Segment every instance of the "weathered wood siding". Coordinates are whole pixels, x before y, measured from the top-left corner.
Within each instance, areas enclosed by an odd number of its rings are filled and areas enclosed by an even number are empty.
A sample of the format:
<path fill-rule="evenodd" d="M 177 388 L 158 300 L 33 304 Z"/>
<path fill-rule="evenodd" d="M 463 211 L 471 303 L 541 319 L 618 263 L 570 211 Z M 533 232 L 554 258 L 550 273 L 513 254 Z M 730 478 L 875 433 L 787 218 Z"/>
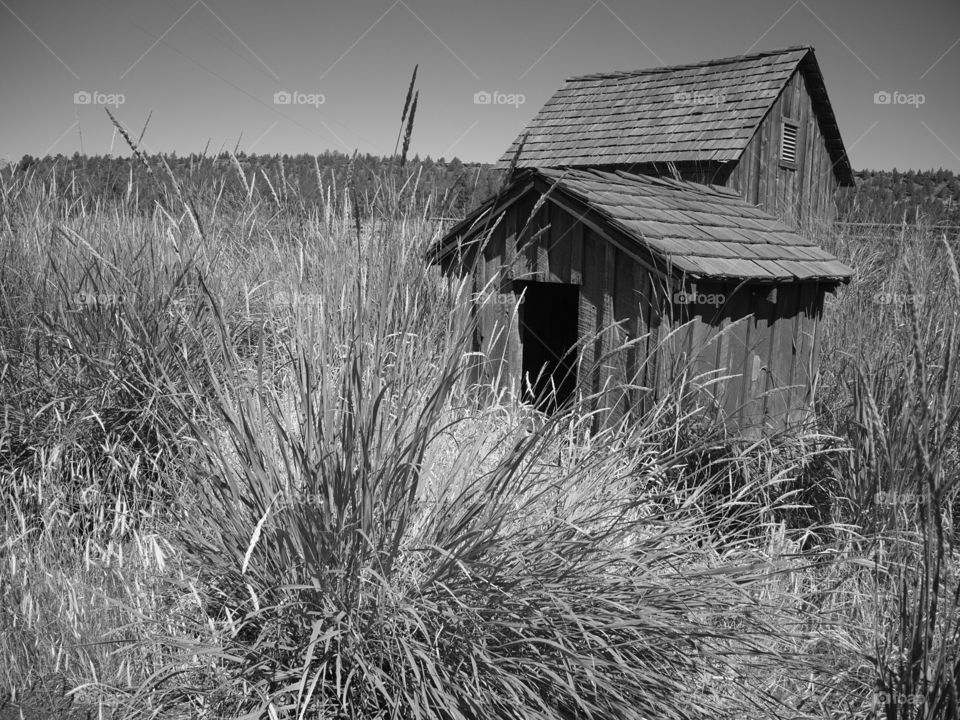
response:
<path fill-rule="evenodd" d="M 478 326 L 475 347 L 487 356 L 479 377 L 502 388 L 519 386 L 522 352 L 513 280 L 531 280 L 579 285 L 579 350 L 578 385 L 585 394 L 603 393 L 604 422 L 614 421 L 631 412 L 645 412 L 681 374 L 703 386 L 703 407 L 723 410 L 732 424 L 742 429 L 776 428 L 806 419 L 810 411 L 810 391 L 816 369 L 817 326 L 822 312 L 824 287 L 813 283 L 785 283 L 777 285 L 740 285 L 716 282 L 697 282 L 694 302 L 675 293 L 694 290 L 672 285 L 590 226 L 548 201 L 528 225 L 535 201 L 528 197 L 510 207 L 484 247 L 473 278 Z"/>
<path fill-rule="evenodd" d="M 831 158 L 823 137 L 803 73 L 796 71 L 772 106 L 724 183 L 729 187 L 737 189 L 744 198 L 795 227 L 804 228 L 821 226 L 833 222 L 835 212 L 834 197 L 838 186 Z M 784 167 L 780 161 L 781 125 L 785 118 L 798 124 L 796 168 Z"/>
<path fill-rule="evenodd" d="M 718 307 L 712 304 L 671 305 L 672 316 L 667 322 L 673 327 L 672 340 L 662 351 L 662 363 L 671 367 L 673 377 L 683 373 L 704 386 L 703 406 L 722 409 L 731 424 L 745 430 L 776 429 L 809 419 L 812 402 L 811 394 L 817 363 L 817 330 L 823 309 L 824 287 L 814 283 L 786 283 L 774 286 L 697 283 L 697 290 L 700 295 L 723 294 L 725 303 Z M 668 373 L 659 377 L 661 391 L 672 378 Z"/>

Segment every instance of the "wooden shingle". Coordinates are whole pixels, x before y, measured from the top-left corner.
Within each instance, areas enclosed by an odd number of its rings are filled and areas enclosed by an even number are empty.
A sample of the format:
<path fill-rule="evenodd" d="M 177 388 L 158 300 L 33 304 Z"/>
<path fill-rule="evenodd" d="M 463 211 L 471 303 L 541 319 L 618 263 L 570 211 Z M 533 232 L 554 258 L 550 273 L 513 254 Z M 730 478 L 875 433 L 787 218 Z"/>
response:
<path fill-rule="evenodd" d="M 679 268 L 697 278 L 731 279 L 768 281 L 801 279 L 806 280 L 847 281 L 853 274 L 853 270 L 776 219 L 751 206 L 730 189 L 618 171 L 614 173 L 594 170 L 546 169 L 521 171 L 514 182 L 528 182 L 527 176 L 539 178 L 552 187 L 552 193 L 569 196 L 621 233 L 658 256 L 661 262 Z"/>
<path fill-rule="evenodd" d="M 835 170 L 841 184 L 853 184 L 853 175 L 811 47 L 794 47 L 686 65 L 572 77 L 549 99 L 500 159 L 499 166 L 507 167 L 525 137 L 517 167 L 581 167 L 676 162 L 724 162 L 738 160 L 769 110 L 798 68 L 804 74 L 816 106 Z"/>

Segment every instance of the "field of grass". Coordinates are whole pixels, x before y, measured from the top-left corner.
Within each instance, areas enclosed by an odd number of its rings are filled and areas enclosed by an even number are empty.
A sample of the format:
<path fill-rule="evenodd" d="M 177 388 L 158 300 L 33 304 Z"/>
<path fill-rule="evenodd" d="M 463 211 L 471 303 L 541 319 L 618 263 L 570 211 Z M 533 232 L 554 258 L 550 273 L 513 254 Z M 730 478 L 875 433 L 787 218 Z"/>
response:
<path fill-rule="evenodd" d="M 0 172 L 0 690 L 0 714 L 52 685 L 67 691 L 77 709 L 116 718 L 960 718 L 960 595 L 957 515 L 960 275 L 948 244 L 920 224 L 888 236 L 820 238 L 825 246 L 858 270 L 858 278 L 827 301 L 815 425 L 750 443 L 696 423 L 696 383 L 679 381 L 645 417 L 624 426 L 590 434 L 589 397 L 565 414 L 545 417 L 510 397 L 471 384 L 469 294 L 422 260 L 439 229 L 429 220 L 444 199 L 417 200 L 415 168 L 395 168 L 361 203 L 349 188 L 327 188 L 325 205 L 305 206 L 291 189 L 237 166 L 233 175 L 199 189 L 166 177 L 162 203 L 148 209 L 127 198 L 66 200 L 50 174 Z"/>

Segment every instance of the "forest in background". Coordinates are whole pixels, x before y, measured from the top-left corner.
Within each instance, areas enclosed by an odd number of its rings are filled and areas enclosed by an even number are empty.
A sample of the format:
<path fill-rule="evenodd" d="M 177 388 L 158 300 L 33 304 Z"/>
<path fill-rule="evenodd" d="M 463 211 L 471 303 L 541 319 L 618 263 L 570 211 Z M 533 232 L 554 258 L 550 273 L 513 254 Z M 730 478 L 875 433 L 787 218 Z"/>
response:
<path fill-rule="evenodd" d="M 912 223 L 919 219 L 930 225 L 960 226 L 960 177 L 949 170 L 894 170 L 862 170 L 856 173 L 857 188 L 842 188 L 837 197 L 839 222 Z M 355 156 L 331 150 L 317 155 L 250 155 L 240 152 L 235 156 L 245 172 L 270 187 L 294 187 L 298 203 L 321 204 L 331 201 L 320 188 L 344 188 L 350 176 L 355 193 L 372 200 L 378 180 L 397 161 L 368 154 Z M 124 198 L 128 192 L 138 192 L 142 207 L 154 207 L 158 186 L 147 177 L 147 168 L 128 157 L 83 156 L 76 152 L 73 156 L 56 155 L 37 158 L 25 154 L 19 162 L 8 164 L 8 172 L 21 173 L 33 169 L 46 175 L 56 167 L 59 191 L 70 198 Z M 490 164 L 463 162 L 455 157 L 451 159 L 415 156 L 405 164 L 416 185 L 411 197 L 420 206 L 427 197 L 437 198 L 441 206 L 433 208 L 436 216 L 461 217 L 496 191 L 504 173 Z M 180 157 L 175 153 L 151 156 L 151 165 L 162 168 L 162 158 L 178 177 L 196 190 L 214 189 L 214 179 L 237 171 L 228 152 L 213 155 L 192 154 Z M 160 172 L 160 182 L 167 181 Z"/>

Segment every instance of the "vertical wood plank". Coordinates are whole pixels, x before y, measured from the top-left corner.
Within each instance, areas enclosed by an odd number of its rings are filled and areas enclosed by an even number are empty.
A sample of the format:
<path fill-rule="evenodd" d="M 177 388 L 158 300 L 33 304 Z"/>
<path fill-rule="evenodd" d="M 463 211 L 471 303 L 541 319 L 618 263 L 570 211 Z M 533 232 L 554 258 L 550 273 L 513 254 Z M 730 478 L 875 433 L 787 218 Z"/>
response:
<path fill-rule="evenodd" d="M 805 200 L 806 210 L 804 221 L 804 227 L 808 228 L 812 227 L 817 211 L 816 199 L 813 194 L 817 181 L 817 170 L 814 163 L 815 159 L 815 145 L 820 142 L 819 130 L 816 122 L 815 113 L 809 107 L 806 124 L 807 134 L 804 163 L 803 191 Z"/>
<path fill-rule="evenodd" d="M 607 406 L 606 423 L 609 427 L 619 421 L 626 411 L 627 401 L 625 396 L 627 379 L 626 352 L 620 349 L 626 338 L 626 330 L 631 320 L 629 301 L 632 291 L 632 275 L 630 268 L 632 261 L 611 244 L 604 242 L 605 267 L 603 284 L 604 296 L 602 351 L 604 358 L 601 369 L 600 386 L 605 388 L 604 399 Z"/>
<path fill-rule="evenodd" d="M 514 210 L 513 216 L 515 224 L 516 246 L 516 256 L 513 264 L 515 268 L 514 278 L 524 280 L 536 280 L 536 250 L 531 241 L 531 237 L 535 232 L 534 223 L 528 223 L 536 200 L 532 195 L 517 201 L 513 206 Z"/>
<path fill-rule="evenodd" d="M 764 167 L 764 160 L 761 149 L 761 143 L 760 130 L 758 130 L 752 141 L 751 174 L 752 172 L 751 189 L 751 204 L 756 206 L 761 204 L 760 186 Z"/>
<path fill-rule="evenodd" d="M 570 275 L 572 256 L 572 223 L 573 219 L 568 213 L 552 203 L 548 203 L 550 228 L 547 249 L 549 273 L 549 281 L 556 282 L 571 283 Z"/>
<path fill-rule="evenodd" d="M 618 344 L 635 340 L 642 336 L 642 313 L 640 301 L 644 275 L 639 264 L 618 251 L 617 255 L 614 303 L 614 316 L 622 328 L 617 339 Z M 641 365 L 637 343 L 633 342 L 629 350 L 620 353 L 622 376 L 622 383 L 632 387 L 623 394 L 624 412 L 635 411 L 639 403 L 641 393 L 634 387 L 641 382 L 638 378 Z"/>
<path fill-rule="evenodd" d="M 670 376 L 676 360 L 676 340 L 674 331 L 676 327 L 676 321 L 672 310 L 669 296 L 665 292 L 658 300 L 657 311 L 657 343 L 655 364 L 653 369 L 655 374 L 654 378 L 655 396 L 658 400 L 666 395 L 670 382 Z"/>
<path fill-rule="evenodd" d="M 702 389 L 705 402 L 701 405 L 706 409 L 717 401 L 717 388 L 714 382 L 717 376 L 716 369 L 717 345 L 718 341 L 716 333 L 716 319 L 711 317 L 712 308 L 705 308 L 703 312 L 698 311 L 692 318 L 691 335 L 691 377 Z"/>
<path fill-rule="evenodd" d="M 533 261 L 538 281 L 550 282 L 549 252 L 550 242 L 550 207 L 553 203 L 545 202 L 536 213 L 531 231 L 533 236 L 538 236 L 534 244 L 534 257 Z"/>
<path fill-rule="evenodd" d="M 603 287 L 604 260 L 603 251 L 606 243 L 599 238 L 588 228 L 583 228 L 582 235 L 582 285 L 579 303 L 579 336 L 583 344 L 581 372 L 577 374 L 582 380 L 582 389 L 587 395 L 597 392 L 599 377 L 599 369 L 596 364 L 601 346 L 597 332 L 603 321 Z"/>
<path fill-rule="evenodd" d="M 503 235 L 504 281 L 516 279 L 519 270 L 517 262 L 517 209 L 515 204 L 506 210 L 504 217 L 498 229 Z"/>
<path fill-rule="evenodd" d="M 713 344 L 715 348 L 714 361 L 715 375 L 719 378 L 725 378 L 733 373 L 730 367 L 732 360 L 732 350 L 733 334 L 736 328 L 731 328 L 731 324 L 736 322 L 731 311 L 732 298 L 728 292 L 726 304 L 719 315 L 714 321 L 714 340 Z M 720 411 L 726 414 L 731 403 L 729 396 L 730 390 L 733 384 L 733 380 L 723 379 L 716 383 L 712 390 L 715 402 Z"/>
<path fill-rule="evenodd" d="M 793 398 L 790 419 L 791 425 L 804 423 L 809 420 L 812 403 L 812 390 L 815 335 L 817 320 L 817 286 L 812 283 L 802 283 L 800 288 L 797 329 L 795 338 L 796 350 L 794 384 L 799 386 Z"/>
<path fill-rule="evenodd" d="M 782 94 L 780 99 L 772 106 L 767 119 L 769 136 L 768 141 L 768 149 L 770 160 L 768 171 L 770 175 L 767 188 L 766 206 L 769 212 L 776 217 L 781 217 L 782 211 L 780 196 L 782 189 L 782 170 L 780 166 L 780 143 L 782 112 Z"/>
<path fill-rule="evenodd" d="M 707 400 L 714 404 L 718 399 L 718 385 L 715 381 L 718 376 L 718 348 L 720 341 L 718 330 L 722 323 L 722 305 L 698 304 L 692 306 L 689 355 L 690 359 L 690 374 L 703 389 Z M 702 282 L 698 284 L 698 292 L 703 295 L 717 297 L 725 294 L 725 287 L 720 283 L 712 282 L 708 283 Z"/>
<path fill-rule="evenodd" d="M 749 288 L 740 286 L 728 299 L 724 314 L 725 325 L 729 326 L 724 342 L 725 356 L 722 365 L 726 370 L 725 374 L 731 377 L 721 387 L 721 405 L 728 420 L 732 427 L 739 427 L 742 420 L 742 400 L 747 362 L 747 347 L 749 339 Z"/>
<path fill-rule="evenodd" d="M 483 252 L 485 270 L 484 275 L 483 312 L 485 320 L 485 334 L 487 342 L 488 379 L 502 389 L 508 378 L 508 369 L 505 365 L 507 357 L 508 324 L 506 320 L 505 307 L 502 290 L 503 280 L 501 275 L 504 262 L 505 234 L 494 232 Z"/>
<path fill-rule="evenodd" d="M 767 131 L 769 124 L 769 118 L 763 122 L 758 130 L 759 140 L 759 146 L 760 166 L 758 171 L 757 200 L 755 204 L 760 206 L 763 210 L 768 210 L 766 204 L 767 188 L 769 172 L 769 159 L 767 149 L 768 144 Z"/>
<path fill-rule="evenodd" d="M 738 163 L 731 172 L 727 179 L 725 186 L 735 190 L 743 197 L 744 195 L 744 187 L 743 182 L 744 172 L 742 163 Z"/>
<path fill-rule="evenodd" d="M 797 317 L 799 285 L 795 283 L 787 283 L 777 288 L 777 299 L 774 317 L 775 323 L 771 336 L 770 353 L 767 365 L 770 371 L 765 409 L 766 424 L 770 427 L 779 430 L 785 428 L 789 419 L 789 412 L 793 390 L 794 341 L 797 323 Z"/>
<path fill-rule="evenodd" d="M 822 184 L 824 195 L 824 204 L 823 219 L 825 223 L 832 223 L 835 217 L 835 210 L 834 199 L 837 186 L 831 158 L 828 152 L 824 146 L 824 157 L 825 159 L 822 180 Z"/>
<path fill-rule="evenodd" d="M 585 228 L 582 222 L 573 219 L 573 224 L 570 231 L 571 254 L 570 277 L 570 282 L 574 284 L 583 284 L 583 237 Z"/>
<path fill-rule="evenodd" d="M 775 307 L 775 295 L 776 289 L 756 288 L 752 296 L 751 303 L 752 318 L 748 325 L 749 329 L 747 344 L 747 376 L 743 386 L 742 404 L 743 408 L 743 427 L 752 436 L 758 435 L 763 419 L 764 395 L 767 386 L 768 362 Z"/>
<path fill-rule="evenodd" d="M 813 315 L 814 321 L 809 374 L 811 378 L 811 387 L 808 396 L 808 406 L 811 419 L 813 415 L 814 391 L 818 379 L 820 366 L 819 357 L 823 309 L 825 297 L 825 291 L 822 285 L 818 284 L 812 286 L 814 305 Z"/>
<path fill-rule="evenodd" d="M 639 412 L 646 413 L 651 409 L 655 390 L 655 374 L 651 371 L 655 366 L 656 343 L 655 338 L 655 297 L 649 271 L 635 263 L 634 268 L 635 279 L 634 284 L 638 294 L 637 300 L 639 313 L 636 337 L 641 339 L 637 347 L 636 361 L 637 365 L 635 382 L 646 389 L 639 391 L 641 395 Z"/>

